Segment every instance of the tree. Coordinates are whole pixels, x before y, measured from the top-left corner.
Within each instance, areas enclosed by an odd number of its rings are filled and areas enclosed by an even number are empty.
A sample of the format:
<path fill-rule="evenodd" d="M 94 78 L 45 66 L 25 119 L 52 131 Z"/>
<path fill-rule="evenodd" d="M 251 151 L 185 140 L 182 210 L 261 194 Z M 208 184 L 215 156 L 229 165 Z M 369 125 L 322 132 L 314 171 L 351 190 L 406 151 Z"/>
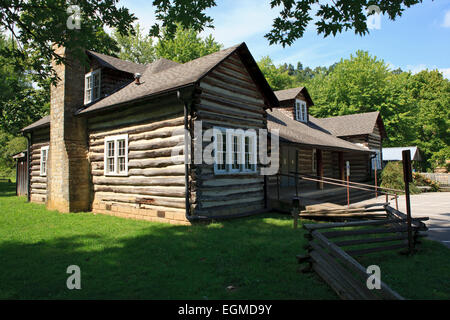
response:
<path fill-rule="evenodd" d="M 314 115 L 320 117 L 326 117 L 349 114 L 376 111 L 381 113 L 389 140 L 383 142 L 383 146 L 401 146 L 418 145 L 425 160 L 425 168 L 431 168 L 445 163 L 450 156 L 450 81 L 443 78 L 442 74 L 436 70 L 432 71 L 423 71 L 415 75 L 397 70 L 390 71 L 384 61 L 369 55 L 368 52 L 358 51 L 355 55 L 351 55 L 349 59 L 343 59 L 333 67 L 329 73 L 318 73 L 306 84 L 315 104 L 309 111 Z"/>
<path fill-rule="evenodd" d="M 411 86 L 410 93 L 417 106 L 415 117 L 416 125 L 415 127 L 416 137 L 414 144 L 418 145 L 427 160 L 427 167 L 434 167 L 445 164 L 446 160 L 450 159 L 450 81 L 444 78 L 442 74 L 437 70 L 430 71 L 426 70 L 418 73 L 411 77 Z"/>
<path fill-rule="evenodd" d="M 167 30 L 163 30 L 161 38 L 155 47 L 157 58 L 165 58 L 180 63 L 184 63 L 195 59 L 218 51 L 222 49 L 222 45 L 215 41 L 211 34 L 204 39 L 202 39 L 194 29 L 184 29 L 181 24 L 177 24 L 177 28 L 175 32 L 174 37 L 170 37 Z"/>
<path fill-rule="evenodd" d="M 274 91 L 291 88 L 294 87 L 294 78 L 290 76 L 288 70 L 282 66 L 276 67 L 270 57 L 266 56 L 261 59 L 258 63 L 258 65 L 268 82 Z"/>
<path fill-rule="evenodd" d="M 131 33 L 127 35 L 123 36 L 115 32 L 114 37 L 118 44 L 118 50 L 117 54 L 119 58 L 130 61 L 143 64 L 150 63 L 159 58 L 164 58 L 181 63 L 184 63 L 214 52 L 221 50 L 222 45 L 215 41 L 213 37 L 210 35 L 202 39 L 197 32 L 192 29 L 184 29 L 179 23 L 173 38 L 168 37 L 163 29 L 161 37 L 156 43 L 149 35 L 145 36 L 141 28 L 138 23 L 135 28 L 135 34 Z"/>
<path fill-rule="evenodd" d="M 312 21 L 315 15 L 316 20 L 315 24 L 318 33 L 325 36 L 334 35 L 343 31 L 352 30 L 359 35 L 364 35 L 368 33 L 367 16 L 376 13 L 372 11 L 366 14 L 366 9 L 372 5 L 376 5 L 380 13 L 385 14 L 393 21 L 402 14 L 405 9 L 422 2 L 422 0 L 336 0 L 331 2 L 324 0 L 271 0 L 270 4 L 271 8 L 279 10 L 279 15 L 274 19 L 271 31 L 265 35 L 270 44 L 280 44 L 284 47 L 292 45 L 294 41 L 302 37 L 308 24 Z M 171 37 L 175 34 L 176 24 L 180 23 L 185 28 L 191 28 L 199 32 L 206 27 L 213 27 L 213 19 L 204 12 L 208 9 L 216 5 L 215 0 L 200 0 L 196 1 L 184 0 L 154 0 L 153 4 L 156 8 L 156 18 L 167 31 L 167 35 Z M 160 32 L 160 25 L 155 23 L 151 31 L 152 36 L 157 36 Z"/>
<path fill-rule="evenodd" d="M 357 51 L 355 55 L 351 55 L 349 59 L 343 59 L 331 69 L 330 73 L 323 72 L 322 76 L 315 76 L 308 84 L 308 89 L 314 100 L 315 105 L 311 110 L 312 114 L 319 117 L 326 117 L 366 112 L 379 111 L 383 118 L 389 139 L 385 146 L 403 146 L 414 140 L 414 124 L 415 107 L 408 90 L 410 74 L 406 73 L 398 75 L 391 73 L 386 63 L 376 57 L 370 56 L 368 52 Z"/>
<path fill-rule="evenodd" d="M 117 43 L 118 47 L 118 57 L 121 59 L 137 63 L 145 64 L 150 63 L 154 61 L 156 57 L 156 51 L 153 42 L 152 38 L 148 35 L 144 35 L 144 31 L 138 23 L 134 28 L 135 32 L 134 33 L 130 31 L 127 35 L 123 35 L 115 29 L 114 34 L 114 38 Z"/>
<path fill-rule="evenodd" d="M 20 129 L 32 122 L 37 120 L 47 113 L 49 109 L 49 81 L 41 81 L 42 87 L 33 87 L 33 75 L 22 68 L 6 57 L 0 55 L 0 129 L 12 135 L 19 133 Z M 4 50 L 12 47 L 14 43 L 12 39 L 6 39 L 0 35 L 0 50 Z"/>
<path fill-rule="evenodd" d="M 387 79 L 389 72 L 387 65 L 383 61 L 369 55 L 368 52 L 361 51 L 357 51 L 355 55 L 351 55 L 349 59 L 343 59 L 335 66 L 333 71 L 328 76 L 321 78 L 315 78 L 309 84 L 310 93 L 311 93 L 317 106 L 312 109 L 314 114 L 321 117 L 342 115 L 362 112 L 381 111 L 381 107 L 386 98 L 386 93 Z"/>
<path fill-rule="evenodd" d="M 51 75 L 54 82 L 57 76 L 48 63 L 53 58 L 62 64 L 64 59 L 55 53 L 53 44 L 69 48 L 81 58 L 85 48 L 108 54 L 114 44 L 104 31 L 104 27 L 116 28 L 122 36 L 134 31 L 132 25 L 136 18 L 127 8 L 117 6 L 118 0 L 78 0 L 73 2 L 65 0 L 4 0 L 0 9 L 0 29 L 8 30 L 19 45 L 15 48 L 1 53 L 15 59 L 19 65 L 29 56 L 33 56 L 30 68 L 43 79 Z M 279 15 L 274 19 L 271 31 L 265 35 L 270 44 L 290 45 L 304 34 L 306 27 L 315 15 L 317 32 L 326 36 L 347 30 L 354 30 L 356 34 L 365 35 L 368 31 L 365 10 L 370 5 L 377 5 L 383 14 L 387 14 L 390 19 L 395 20 L 405 9 L 423 1 L 421 0 L 337 0 L 331 2 L 324 0 L 271 0 L 270 7 L 279 11 Z M 178 23 L 185 29 L 191 29 L 198 32 L 213 26 L 213 19 L 205 12 L 216 5 L 215 0 L 153 0 L 157 21 L 151 28 L 150 35 L 160 37 L 162 29 L 168 39 L 174 39 Z M 81 23 L 81 30 L 68 28 L 79 16 Z M 319 10 L 312 8 L 318 6 Z"/>
<path fill-rule="evenodd" d="M 118 8 L 116 0 L 79 0 L 74 3 L 77 7 L 70 7 L 69 1 L 63 0 L 5 0 L 0 8 L 0 27 L 10 32 L 17 45 L 2 51 L 0 55 L 13 59 L 18 66 L 27 64 L 30 72 L 37 74 L 43 79 L 52 76 L 52 80 L 56 81 L 56 75 L 49 65 L 52 58 L 59 63 L 64 62 L 63 58 L 55 53 L 55 44 L 69 48 L 80 58 L 84 56 L 84 49 L 90 49 L 106 53 L 114 44 L 109 36 L 104 32 L 103 27 L 117 28 L 119 33 L 126 34 L 132 29 L 132 23 L 136 18 L 125 7 Z M 79 17 L 81 22 L 79 30 L 74 21 Z"/>
<path fill-rule="evenodd" d="M 27 149 L 27 141 L 25 137 L 16 137 L 0 129 L 0 175 L 7 177 L 13 177 L 15 172 L 14 167 L 15 163 L 12 157 L 13 155 Z"/>

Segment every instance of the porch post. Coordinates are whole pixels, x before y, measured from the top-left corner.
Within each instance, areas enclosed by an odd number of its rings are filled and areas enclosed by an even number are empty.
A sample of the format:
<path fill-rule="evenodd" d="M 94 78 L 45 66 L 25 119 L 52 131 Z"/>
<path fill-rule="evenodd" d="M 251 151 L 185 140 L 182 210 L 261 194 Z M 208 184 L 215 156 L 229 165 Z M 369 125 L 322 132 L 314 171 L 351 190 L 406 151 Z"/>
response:
<path fill-rule="evenodd" d="M 339 152 L 338 155 L 339 174 L 339 179 L 341 180 L 345 180 L 345 169 L 344 156 L 343 152 Z"/>
<path fill-rule="evenodd" d="M 316 153 L 317 159 L 317 172 L 320 179 L 321 181 L 323 178 L 323 172 L 324 174 L 323 167 L 323 154 L 321 149 L 317 149 Z M 323 190 L 323 183 L 322 181 L 317 183 L 317 188 L 321 190 Z"/>

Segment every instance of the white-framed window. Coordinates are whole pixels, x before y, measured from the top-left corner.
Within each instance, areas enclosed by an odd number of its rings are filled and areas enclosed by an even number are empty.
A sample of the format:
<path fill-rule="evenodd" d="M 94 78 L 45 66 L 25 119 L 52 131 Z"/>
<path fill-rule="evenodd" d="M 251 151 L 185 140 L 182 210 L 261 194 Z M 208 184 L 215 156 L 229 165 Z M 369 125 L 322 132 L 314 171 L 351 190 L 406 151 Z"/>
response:
<path fill-rule="evenodd" d="M 256 131 L 252 130 L 245 131 L 241 130 L 230 129 L 215 127 L 214 138 L 214 155 L 215 159 L 214 166 L 214 173 L 217 174 L 253 173 L 257 173 L 257 140 Z"/>
<path fill-rule="evenodd" d="M 307 106 L 305 101 L 296 99 L 298 100 L 295 101 L 295 117 L 297 121 L 306 122 L 307 122 Z"/>
<path fill-rule="evenodd" d="M 244 158 L 244 166 L 243 171 L 246 172 L 256 172 L 257 154 L 256 155 L 257 146 L 257 142 L 256 133 L 253 135 L 244 135 L 244 148 L 243 152 Z"/>
<path fill-rule="evenodd" d="M 45 146 L 40 148 L 40 175 L 42 176 L 46 176 L 47 174 L 47 170 L 48 156 L 49 146 Z"/>
<path fill-rule="evenodd" d="M 85 96 L 84 100 L 85 104 L 92 102 L 100 98 L 101 82 L 101 70 L 97 69 L 85 75 Z"/>
<path fill-rule="evenodd" d="M 374 170 L 376 168 L 378 170 L 382 169 L 381 157 L 381 153 L 380 150 L 371 150 L 376 153 L 376 155 L 375 157 L 371 159 L 372 163 L 372 170 Z"/>
<path fill-rule="evenodd" d="M 109 136 L 105 138 L 104 147 L 104 176 L 124 176 L 128 175 L 128 136 L 126 133 L 125 135 Z"/>
<path fill-rule="evenodd" d="M 313 173 L 317 173 L 317 150 L 314 148 L 312 151 L 312 171 Z"/>

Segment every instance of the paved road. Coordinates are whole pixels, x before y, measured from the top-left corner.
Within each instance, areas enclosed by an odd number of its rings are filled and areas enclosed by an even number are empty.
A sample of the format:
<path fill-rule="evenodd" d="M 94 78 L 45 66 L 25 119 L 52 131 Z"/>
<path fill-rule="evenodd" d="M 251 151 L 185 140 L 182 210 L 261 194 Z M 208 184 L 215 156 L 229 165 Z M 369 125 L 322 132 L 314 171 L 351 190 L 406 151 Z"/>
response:
<path fill-rule="evenodd" d="M 418 217 L 427 216 L 431 219 L 426 223 L 429 229 L 428 234 L 430 239 L 440 241 L 450 248 L 450 192 L 432 192 L 428 193 L 424 193 L 417 195 L 411 195 L 411 207 L 412 217 Z M 399 210 L 406 213 L 405 196 L 399 196 Z M 366 201 L 363 203 L 374 202 L 383 202 L 384 197 L 380 197 L 378 201 L 372 200 Z M 395 207 L 395 202 L 391 201 L 391 206 Z"/>

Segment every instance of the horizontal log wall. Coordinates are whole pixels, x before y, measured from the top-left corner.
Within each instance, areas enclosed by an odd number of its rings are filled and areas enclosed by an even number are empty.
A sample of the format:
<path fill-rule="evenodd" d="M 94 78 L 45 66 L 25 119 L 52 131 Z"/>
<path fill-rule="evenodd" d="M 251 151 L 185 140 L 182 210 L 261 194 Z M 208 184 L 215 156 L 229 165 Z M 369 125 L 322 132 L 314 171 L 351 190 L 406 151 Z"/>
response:
<path fill-rule="evenodd" d="M 183 105 L 177 101 L 174 93 L 172 98 L 161 99 L 150 104 L 132 107 L 119 112 L 96 116 L 88 119 L 89 140 L 89 157 L 91 165 L 91 170 L 93 190 L 93 199 L 92 208 L 94 212 L 153 221 L 187 224 L 185 216 L 185 178 L 184 155 L 184 124 Z M 128 176 L 104 176 L 104 137 L 122 134 L 128 134 Z"/>
<path fill-rule="evenodd" d="M 195 117 L 202 122 L 203 130 L 216 126 L 228 128 L 252 129 L 267 128 L 265 113 L 265 103 L 262 96 L 238 55 L 234 54 L 223 62 L 200 82 L 201 93 L 195 106 Z M 192 166 L 191 175 L 191 204 L 192 214 L 206 216 L 230 215 L 260 210 L 264 208 L 264 177 L 259 174 L 230 174 L 214 175 L 214 165 L 202 164 Z M 204 142 L 205 146 L 212 142 Z"/>
<path fill-rule="evenodd" d="M 371 150 L 377 150 L 382 152 L 382 141 L 379 128 L 375 125 L 373 133 L 365 135 L 361 135 L 346 137 L 342 138 L 353 143 L 358 143 Z M 371 156 L 367 155 L 367 163 L 365 166 L 365 170 L 367 171 L 365 175 L 362 174 L 362 172 L 358 172 L 357 179 L 361 181 L 367 180 L 371 175 L 371 170 L 370 157 Z M 361 159 L 357 161 L 358 166 L 361 167 L 363 159 L 362 161 L 361 157 L 364 158 L 364 157 L 360 155 L 359 158 Z"/>
<path fill-rule="evenodd" d="M 350 161 L 350 181 L 354 181 L 359 182 L 367 181 L 370 177 L 370 173 L 369 169 L 370 169 L 369 163 L 370 155 L 367 153 L 358 153 L 344 153 L 344 161 Z"/>
<path fill-rule="evenodd" d="M 50 140 L 50 134 L 49 127 L 33 131 L 30 149 L 30 156 L 31 154 L 30 162 L 30 175 L 31 179 L 30 198 L 30 202 L 45 203 L 47 199 L 47 176 L 40 176 L 41 147 L 49 146 Z"/>

